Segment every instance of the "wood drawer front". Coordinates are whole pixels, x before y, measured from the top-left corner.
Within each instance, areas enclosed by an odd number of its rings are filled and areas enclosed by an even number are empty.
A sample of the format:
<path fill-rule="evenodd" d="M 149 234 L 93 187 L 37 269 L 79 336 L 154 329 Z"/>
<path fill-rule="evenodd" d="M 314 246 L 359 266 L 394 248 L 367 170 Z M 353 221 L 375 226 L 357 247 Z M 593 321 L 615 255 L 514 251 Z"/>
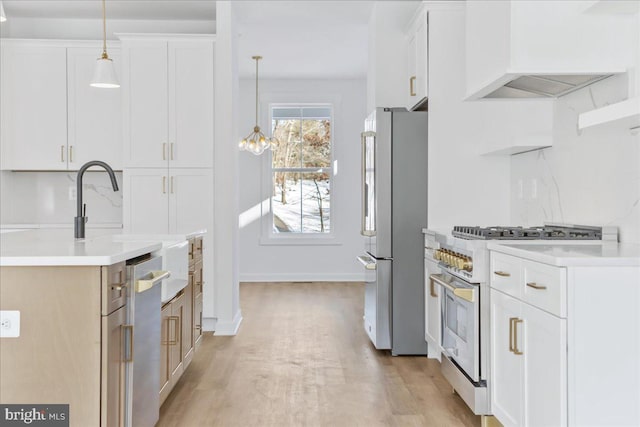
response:
<path fill-rule="evenodd" d="M 522 264 L 522 259 L 501 253 L 491 252 L 490 271 L 490 286 L 495 289 L 499 290 L 518 299 L 522 299 L 522 282 L 521 278 Z"/>
<path fill-rule="evenodd" d="M 126 279 L 125 262 L 121 262 L 107 267 L 102 267 L 102 315 L 107 315 L 126 304 Z"/>
<path fill-rule="evenodd" d="M 203 264 L 201 260 L 194 265 L 193 282 L 194 296 L 200 295 L 202 293 L 203 285 Z"/>
<path fill-rule="evenodd" d="M 203 237 L 201 236 L 195 238 L 195 245 L 194 260 L 197 264 L 197 262 L 201 262 L 203 257 Z"/>
<path fill-rule="evenodd" d="M 532 305 L 562 318 L 566 318 L 567 302 L 566 269 L 562 267 L 558 267 L 527 260 L 523 260 L 523 300 Z"/>

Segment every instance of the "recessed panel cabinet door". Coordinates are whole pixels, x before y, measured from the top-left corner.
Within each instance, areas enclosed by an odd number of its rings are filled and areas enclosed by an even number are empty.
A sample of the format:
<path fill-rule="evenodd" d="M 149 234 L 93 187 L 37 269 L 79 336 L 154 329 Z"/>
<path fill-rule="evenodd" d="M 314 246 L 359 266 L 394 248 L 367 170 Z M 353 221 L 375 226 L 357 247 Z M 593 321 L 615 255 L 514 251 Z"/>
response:
<path fill-rule="evenodd" d="M 491 289 L 491 377 L 492 383 L 491 392 L 492 412 L 504 426 L 517 426 L 522 425 L 523 415 L 523 397 L 524 360 L 523 355 L 517 355 L 514 351 L 514 326 L 522 330 L 522 323 L 515 325 L 515 319 L 522 319 L 522 303 L 517 300 L 498 291 Z M 523 342 L 522 334 L 518 339 L 519 344 Z"/>
<path fill-rule="evenodd" d="M 169 233 L 189 233 L 195 230 L 207 228 L 212 214 L 212 188 L 213 178 L 211 169 L 171 169 L 171 174 L 169 182 Z"/>
<path fill-rule="evenodd" d="M 1 121 L 0 125 L 2 144 L 2 169 L 21 170 L 65 170 L 67 166 L 67 94 L 66 51 L 65 47 L 47 46 L 32 46 L 24 45 L 14 46 L 2 45 L 1 95 Z"/>
<path fill-rule="evenodd" d="M 214 50 L 212 41 L 169 41 L 168 46 L 169 118 L 169 155 L 171 167 L 211 167 L 213 162 L 214 116 Z"/>
<path fill-rule="evenodd" d="M 167 45 L 166 41 L 142 40 L 127 40 L 122 43 L 123 67 L 123 76 L 122 80 L 124 120 L 124 166 L 129 167 L 161 167 L 166 166 L 169 158 L 167 80 Z"/>
<path fill-rule="evenodd" d="M 125 169 L 123 174 L 124 184 L 123 188 L 124 193 L 125 207 L 123 211 L 125 228 L 128 233 L 167 233 L 169 221 L 168 200 L 170 181 L 168 175 L 168 169 Z"/>
<path fill-rule="evenodd" d="M 115 170 L 122 170 L 122 108 L 121 104 L 122 88 L 104 89 L 91 87 L 90 83 L 93 77 L 96 61 L 101 51 L 99 47 L 80 47 L 68 48 L 67 53 L 68 75 L 68 169 L 77 170 L 85 163 L 92 160 L 100 160 L 106 162 Z M 122 80 L 120 49 L 109 48 L 109 55 L 113 60 L 118 80 Z"/>
<path fill-rule="evenodd" d="M 102 316 L 103 356 L 102 365 L 102 400 L 103 404 L 101 408 L 101 425 L 118 427 L 124 425 L 125 409 L 125 339 L 132 340 L 131 331 L 125 332 L 126 307 L 122 307 L 108 316 Z M 127 351 L 133 351 L 129 347 Z"/>

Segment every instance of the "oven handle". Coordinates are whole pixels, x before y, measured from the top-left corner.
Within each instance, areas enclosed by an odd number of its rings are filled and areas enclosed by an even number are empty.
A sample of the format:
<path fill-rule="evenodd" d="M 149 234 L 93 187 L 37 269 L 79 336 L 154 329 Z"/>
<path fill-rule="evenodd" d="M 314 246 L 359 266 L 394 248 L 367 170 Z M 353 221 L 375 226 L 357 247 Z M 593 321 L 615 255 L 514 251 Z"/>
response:
<path fill-rule="evenodd" d="M 438 284 L 451 291 L 456 296 L 465 300 L 469 302 L 475 302 L 475 289 L 471 289 L 462 287 L 455 287 L 450 284 L 446 282 L 442 279 L 443 275 L 441 274 L 430 274 L 430 280 Z"/>

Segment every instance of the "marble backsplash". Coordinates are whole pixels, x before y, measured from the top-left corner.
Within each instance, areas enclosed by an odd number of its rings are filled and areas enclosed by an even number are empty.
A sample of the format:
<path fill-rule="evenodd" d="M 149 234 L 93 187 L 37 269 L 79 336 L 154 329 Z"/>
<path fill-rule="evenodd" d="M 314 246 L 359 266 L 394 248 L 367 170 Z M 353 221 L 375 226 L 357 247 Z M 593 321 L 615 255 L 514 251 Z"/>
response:
<path fill-rule="evenodd" d="M 556 222 L 587 225 L 610 225 L 618 227 L 621 241 L 640 244 L 640 135 L 622 127 L 610 126 L 595 127 L 580 131 L 577 127 L 578 114 L 625 99 L 627 95 L 627 83 L 623 76 L 610 78 L 557 100 L 554 108 L 553 147 L 511 157 L 511 219 L 513 224 L 534 226 L 547 222 Z"/>
<path fill-rule="evenodd" d="M 70 192 L 76 188 L 76 172 L 12 172 L 2 171 L 0 177 L 0 224 L 66 224 L 73 225 L 73 219 L 76 215 L 76 200 L 70 200 Z M 104 224 L 122 224 L 122 191 L 114 192 L 107 174 L 101 171 L 85 173 L 83 181 L 84 193 L 84 202 L 87 206 L 87 216 L 91 225 Z M 122 172 L 115 172 L 120 187 L 122 190 Z"/>

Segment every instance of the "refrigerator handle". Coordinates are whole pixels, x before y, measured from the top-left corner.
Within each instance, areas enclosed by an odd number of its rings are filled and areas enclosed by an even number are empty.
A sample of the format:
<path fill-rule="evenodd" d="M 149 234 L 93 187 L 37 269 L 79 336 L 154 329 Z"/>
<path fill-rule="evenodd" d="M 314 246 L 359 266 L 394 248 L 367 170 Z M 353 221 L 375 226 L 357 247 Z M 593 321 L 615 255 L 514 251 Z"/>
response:
<path fill-rule="evenodd" d="M 366 182 L 367 156 L 366 137 L 373 137 L 375 142 L 375 132 L 369 131 L 361 132 L 361 152 L 362 156 L 361 161 L 361 191 L 362 195 L 361 199 L 362 203 L 361 216 L 361 236 L 375 236 L 375 230 L 367 230 L 366 224 L 366 220 L 369 214 L 368 186 Z"/>

